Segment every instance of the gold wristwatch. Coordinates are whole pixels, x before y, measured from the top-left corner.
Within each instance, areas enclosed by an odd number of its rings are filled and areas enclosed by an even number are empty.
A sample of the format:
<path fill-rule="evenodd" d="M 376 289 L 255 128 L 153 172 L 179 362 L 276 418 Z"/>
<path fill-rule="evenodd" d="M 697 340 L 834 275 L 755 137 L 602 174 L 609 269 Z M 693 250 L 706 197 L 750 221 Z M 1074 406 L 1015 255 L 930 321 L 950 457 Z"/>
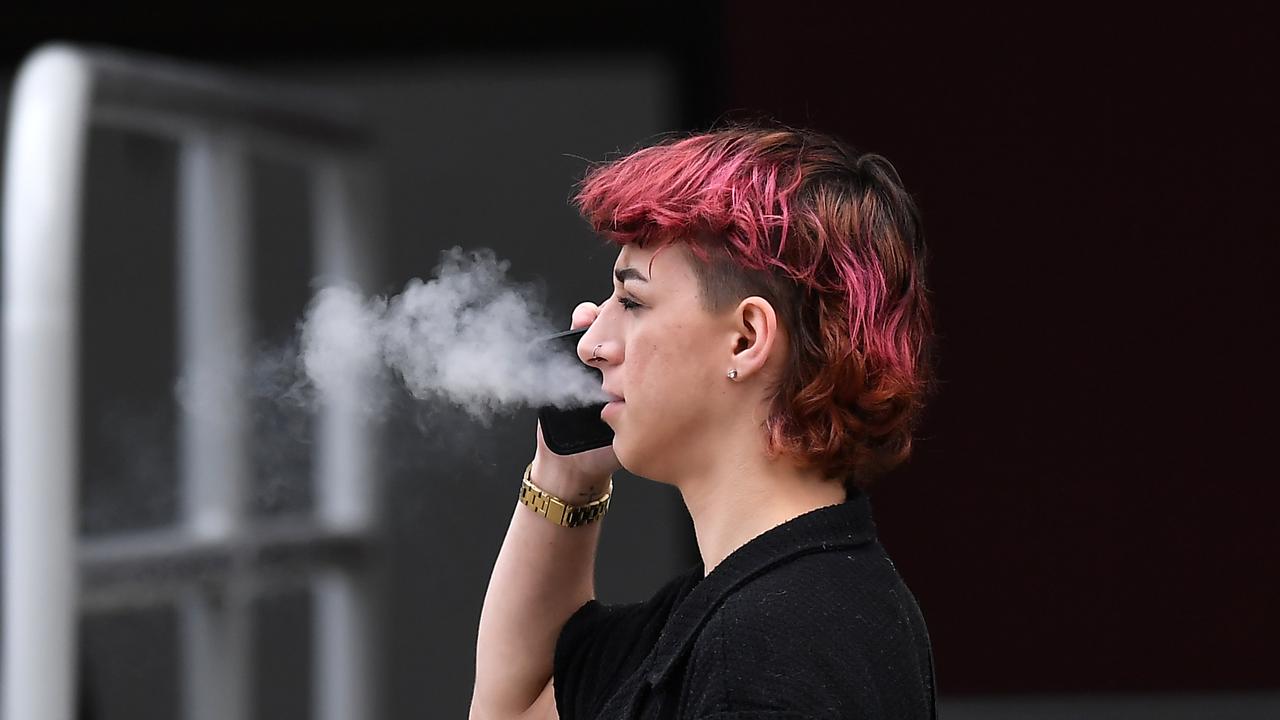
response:
<path fill-rule="evenodd" d="M 607 492 L 601 497 L 584 505 L 578 506 L 569 505 L 559 498 L 537 487 L 530 479 L 532 462 L 526 467 L 519 496 L 521 502 L 554 524 L 564 527 L 577 527 L 589 524 L 603 517 L 608 511 L 613 484 L 611 478 Z"/>

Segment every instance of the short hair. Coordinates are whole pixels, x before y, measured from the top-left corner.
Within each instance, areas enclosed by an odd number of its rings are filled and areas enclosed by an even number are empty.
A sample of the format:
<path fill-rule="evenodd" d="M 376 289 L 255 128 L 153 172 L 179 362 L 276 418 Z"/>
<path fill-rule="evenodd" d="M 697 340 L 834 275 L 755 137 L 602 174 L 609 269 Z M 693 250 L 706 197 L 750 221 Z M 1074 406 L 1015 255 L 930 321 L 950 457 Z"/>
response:
<path fill-rule="evenodd" d="M 827 478 L 841 478 L 848 488 L 862 488 L 909 458 L 914 431 L 927 398 L 934 391 L 932 310 L 925 282 L 926 255 L 919 211 L 893 166 L 880 155 L 860 153 L 835 138 L 809 130 L 754 125 L 729 127 L 690 136 L 673 137 L 587 171 L 574 202 L 597 233 L 616 244 L 663 248 L 673 242 L 685 242 L 698 262 L 693 263 L 706 311 L 717 314 L 754 294 L 772 303 L 790 339 L 787 365 L 773 389 L 766 426 L 768 453 L 786 455 L 803 467 L 820 469 Z"/>

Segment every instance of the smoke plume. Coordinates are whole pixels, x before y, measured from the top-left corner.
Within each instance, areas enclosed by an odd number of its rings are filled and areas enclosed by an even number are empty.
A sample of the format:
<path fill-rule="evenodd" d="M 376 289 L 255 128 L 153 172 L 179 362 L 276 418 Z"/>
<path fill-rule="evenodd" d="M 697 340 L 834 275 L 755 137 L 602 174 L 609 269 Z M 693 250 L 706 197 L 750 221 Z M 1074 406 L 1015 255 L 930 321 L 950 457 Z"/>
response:
<path fill-rule="evenodd" d="M 575 407 L 605 401 L 599 374 L 582 364 L 573 354 L 538 341 L 565 327 L 549 319 L 537 288 L 512 282 L 506 275 L 510 264 L 487 249 L 466 251 L 456 247 L 444 252 L 431 280 L 412 279 L 397 296 L 367 298 L 348 287 L 327 287 L 317 293 L 307 309 L 300 331 L 300 363 L 320 402 L 339 397 L 359 397 L 363 411 L 374 416 L 384 411 L 395 392 L 406 392 L 421 401 L 451 403 L 487 426 L 494 416 L 529 406 Z"/>

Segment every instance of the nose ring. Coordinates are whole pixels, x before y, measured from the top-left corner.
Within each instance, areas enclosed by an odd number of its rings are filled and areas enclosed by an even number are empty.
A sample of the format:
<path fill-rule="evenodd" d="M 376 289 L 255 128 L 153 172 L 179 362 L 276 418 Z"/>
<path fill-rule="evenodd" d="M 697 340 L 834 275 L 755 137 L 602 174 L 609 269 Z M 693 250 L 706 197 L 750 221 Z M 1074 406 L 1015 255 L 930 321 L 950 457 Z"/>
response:
<path fill-rule="evenodd" d="M 597 344 L 594 349 L 591 357 L 587 362 L 592 362 L 603 359 L 598 356 L 598 351 L 602 344 Z"/>

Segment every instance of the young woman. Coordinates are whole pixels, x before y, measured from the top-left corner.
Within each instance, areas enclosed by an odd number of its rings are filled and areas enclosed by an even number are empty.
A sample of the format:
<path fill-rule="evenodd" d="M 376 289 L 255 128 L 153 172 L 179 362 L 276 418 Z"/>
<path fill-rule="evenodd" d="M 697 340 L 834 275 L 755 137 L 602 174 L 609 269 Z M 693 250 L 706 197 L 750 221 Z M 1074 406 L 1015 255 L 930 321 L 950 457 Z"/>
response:
<path fill-rule="evenodd" d="M 577 196 L 578 208 L 599 233 L 621 247 L 614 269 L 614 295 L 600 306 L 584 302 L 574 310 L 572 327 L 590 326 L 578 348 L 581 360 L 602 371 L 604 390 L 617 398 L 601 414 L 616 434 L 612 447 L 559 457 L 546 449 L 539 426 L 537 449 L 491 579 L 480 621 L 471 718 L 606 719 L 927 718 L 936 715 L 931 647 L 920 611 L 876 537 L 865 490 L 870 482 L 909 457 L 913 427 L 932 388 L 932 325 L 918 212 L 890 163 L 817 133 L 775 128 L 732 128 L 661 143 L 591 171 Z M 594 600 L 593 564 L 611 473 L 620 468 L 679 489 L 693 521 L 702 562 L 640 604 L 607 607 Z M 546 513 L 547 501 L 578 509 Z"/>

